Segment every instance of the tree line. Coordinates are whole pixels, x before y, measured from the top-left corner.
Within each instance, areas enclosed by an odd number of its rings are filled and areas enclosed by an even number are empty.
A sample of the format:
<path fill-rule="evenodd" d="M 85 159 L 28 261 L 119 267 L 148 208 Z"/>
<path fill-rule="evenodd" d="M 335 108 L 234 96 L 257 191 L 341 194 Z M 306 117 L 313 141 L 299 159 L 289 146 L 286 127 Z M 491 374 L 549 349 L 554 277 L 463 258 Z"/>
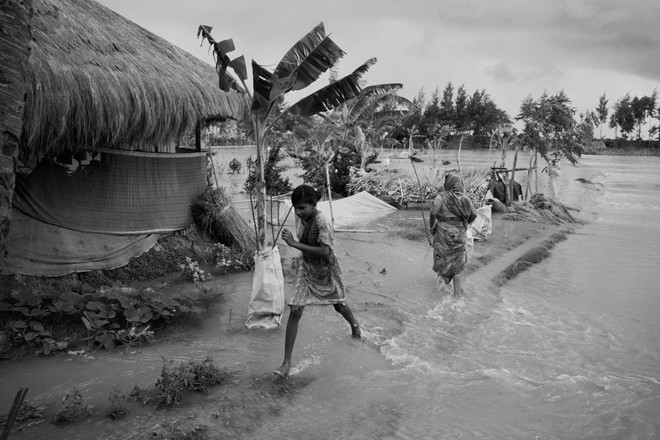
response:
<path fill-rule="evenodd" d="M 600 131 L 600 138 L 602 139 L 602 128 L 607 123 L 609 127 L 615 129 L 615 138 L 619 138 L 619 133 L 623 139 L 631 139 L 635 136 L 638 140 L 642 140 L 642 127 L 648 123 L 648 140 L 657 135 L 660 141 L 660 106 L 658 106 L 658 96 L 655 89 L 650 95 L 634 96 L 628 93 L 616 100 L 612 106 L 608 106 L 609 100 L 604 92 L 600 97 L 595 110 L 587 110 L 581 117 L 590 121 L 594 126 L 598 126 Z"/>

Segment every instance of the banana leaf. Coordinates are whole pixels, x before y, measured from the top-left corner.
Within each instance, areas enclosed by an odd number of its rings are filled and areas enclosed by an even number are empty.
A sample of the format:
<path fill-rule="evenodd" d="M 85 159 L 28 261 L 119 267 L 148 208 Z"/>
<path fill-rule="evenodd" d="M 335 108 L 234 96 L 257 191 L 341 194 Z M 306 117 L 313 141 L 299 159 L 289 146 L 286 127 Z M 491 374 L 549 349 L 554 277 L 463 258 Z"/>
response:
<path fill-rule="evenodd" d="M 243 81 L 247 80 L 247 70 L 244 56 L 242 55 L 231 61 L 231 65 L 234 71 L 238 76 Z"/>
<path fill-rule="evenodd" d="M 350 74 L 334 82 L 297 102 L 288 109 L 290 114 L 307 117 L 336 108 L 343 103 L 359 95 L 361 90 L 359 83 L 359 79 L 368 71 L 370 67 L 376 63 L 376 58 L 371 58 L 355 70 Z"/>
<path fill-rule="evenodd" d="M 205 25 L 200 25 L 198 28 L 197 37 L 198 39 L 201 35 L 202 36 L 202 40 L 200 44 L 201 46 L 203 43 L 205 38 L 206 39 L 210 42 L 208 43 L 212 45 L 216 42 L 215 41 L 211 35 L 212 27 L 212 26 Z"/>
<path fill-rule="evenodd" d="M 278 64 L 274 72 L 275 76 L 279 78 L 288 77 L 296 73 L 296 82 L 292 90 L 299 90 L 304 88 L 311 84 L 336 63 L 336 61 L 345 54 L 325 33 L 323 21 L 313 29 L 295 44 L 282 58 Z"/>
<path fill-rule="evenodd" d="M 253 85 L 253 100 L 251 110 L 256 111 L 267 111 L 270 104 L 270 93 L 275 79 L 275 75 L 257 63 L 253 59 L 252 63 Z"/>

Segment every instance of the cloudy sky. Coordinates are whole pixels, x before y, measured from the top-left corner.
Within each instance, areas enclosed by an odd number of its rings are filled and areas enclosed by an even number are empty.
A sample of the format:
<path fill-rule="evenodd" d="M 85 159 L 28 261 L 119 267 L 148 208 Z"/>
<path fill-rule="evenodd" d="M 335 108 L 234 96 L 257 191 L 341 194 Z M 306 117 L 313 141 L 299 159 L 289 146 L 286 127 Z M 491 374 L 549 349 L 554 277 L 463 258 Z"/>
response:
<path fill-rule="evenodd" d="M 649 95 L 656 88 L 660 89 L 660 0 L 324 0 L 234 0 L 99 0 L 106 6 L 209 63 L 214 61 L 206 43 L 202 48 L 195 35 L 199 24 L 212 26 L 215 40 L 233 38 L 236 48 L 231 58 L 241 55 L 272 68 L 293 44 L 321 21 L 332 38 L 347 54 L 338 66 L 340 75 L 347 74 L 370 57 L 378 57 L 378 62 L 364 77 L 369 84 L 396 82 L 404 84 L 402 95 L 412 99 L 422 87 L 428 98 L 436 88 L 442 90 L 450 80 L 456 87 L 463 85 L 470 95 L 475 89 L 484 89 L 500 107 L 513 116 L 517 114 L 522 100 L 527 96 L 537 97 L 545 91 L 552 93 L 564 90 L 577 110 L 593 109 L 603 93 L 613 102 L 628 92 L 633 96 Z"/>

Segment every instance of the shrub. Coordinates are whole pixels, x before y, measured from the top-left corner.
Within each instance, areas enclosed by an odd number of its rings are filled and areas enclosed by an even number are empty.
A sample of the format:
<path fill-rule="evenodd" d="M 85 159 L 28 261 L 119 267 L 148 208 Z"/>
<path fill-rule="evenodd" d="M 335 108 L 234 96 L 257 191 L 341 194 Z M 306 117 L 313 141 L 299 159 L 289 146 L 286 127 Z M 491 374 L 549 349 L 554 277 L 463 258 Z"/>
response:
<path fill-rule="evenodd" d="M 278 195 L 290 192 L 292 190 L 292 186 L 288 178 L 281 176 L 287 167 L 279 164 L 283 158 L 280 153 L 281 145 L 279 145 L 270 149 L 264 168 L 264 179 L 267 195 Z M 244 185 L 245 192 L 254 192 L 256 188 L 256 162 L 249 158 L 247 159 L 248 176 Z"/>

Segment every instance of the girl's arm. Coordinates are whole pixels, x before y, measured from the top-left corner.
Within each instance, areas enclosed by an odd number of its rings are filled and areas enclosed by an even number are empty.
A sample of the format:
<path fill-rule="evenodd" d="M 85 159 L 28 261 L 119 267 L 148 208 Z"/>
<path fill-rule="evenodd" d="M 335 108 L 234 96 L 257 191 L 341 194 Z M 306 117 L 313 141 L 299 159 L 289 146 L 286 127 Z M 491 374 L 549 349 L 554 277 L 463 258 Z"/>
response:
<path fill-rule="evenodd" d="M 323 243 L 320 244 L 320 246 L 312 246 L 301 243 L 297 241 L 292 233 L 288 229 L 284 229 L 282 233 L 282 237 L 285 242 L 290 246 L 301 251 L 301 252 L 310 256 L 322 257 L 326 257 L 330 255 L 330 246 Z"/>

